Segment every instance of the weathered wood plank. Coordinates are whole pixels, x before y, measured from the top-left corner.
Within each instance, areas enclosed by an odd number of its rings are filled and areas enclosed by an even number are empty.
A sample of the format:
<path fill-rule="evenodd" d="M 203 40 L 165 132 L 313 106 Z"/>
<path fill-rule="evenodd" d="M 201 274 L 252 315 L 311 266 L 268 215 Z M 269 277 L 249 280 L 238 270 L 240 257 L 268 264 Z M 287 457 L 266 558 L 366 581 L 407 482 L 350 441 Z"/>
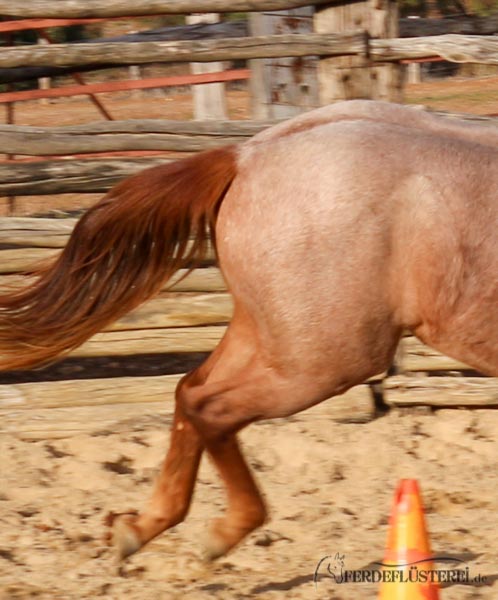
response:
<path fill-rule="evenodd" d="M 142 0 L 138 3 L 134 0 L 87 0 L 83 3 L 72 0 L 58 0 L 55 4 L 50 0 L 30 0 L 28 4 L 23 0 L 0 0 L 0 14 L 4 16 L 23 18 L 89 18 L 124 17 L 171 14 L 244 12 L 249 11 L 284 10 L 309 5 L 311 0 L 255 0 L 167 0 Z M 314 5 L 327 4 L 332 0 L 313 0 Z"/>
<path fill-rule="evenodd" d="M 139 431 L 144 428 L 154 426 L 163 427 L 166 440 L 168 425 L 171 421 L 173 413 L 173 393 L 162 394 L 162 401 L 144 402 L 87 406 L 74 406 L 62 408 L 8 410 L 0 408 L 0 434 L 7 434 L 14 435 L 20 439 L 32 441 L 40 440 L 61 439 L 83 434 L 101 434 Z M 3 393 L 0 389 L 0 399 Z"/>
<path fill-rule="evenodd" d="M 448 357 L 433 349 L 425 345 L 416 338 L 412 336 L 401 338 L 398 354 L 400 360 L 399 365 L 403 371 L 430 371 L 462 370 L 471 370 L 471 367 L 452 358 Z"/>
<path fill-rule="evenodd" d="M 40 156 L 45 156 L 71 154 L 78 154 L 140 150 L 191 152 L 201 151 L 239 142 L 241 138 L 227 137 L 222 139 L 214 137 L 210 138 L 195 138 L 184 136 L 175 136 L 160 134 L 145 134 L 139 135 L 117 134 L 105 134 L 74 137 L 70 134 L 64 135 L 53 134 L 49 138 L 39 134 L 19 134 L 0 132 L 0 147 L 7 149 L 10 154 Z"/>
<path fill-rule="evenodd" d="M 289 57 L 363 55 L 376 62 L 384 62 L 440 56 L 447 60 L 460 63 L 469 62 L 489 64 L 498 64 L 498 41 L 492 36 L 468 36 L 452 34 L 422 38 L 366 39 L 362 33 L 341 34 L 314 34 L 262 36 L 195 41 L 127 43 L 123 42 L 66 44 L 57 44 L 33 47 L 21 46 L 4 47 L 0 56 L 0 67 L 37 66 L 50 65 L 68 67 L 100 63 L 122 65 L 155 62 L 209 62 L 223 60 Z"/>
<path fill-rule="evenodd" d="M 60 249 L 56 248 L 36 247 L 22 247 L 18 249 L 8 249 L 0 250 L 0 274 L 29 272 L 34 268 L 41 263 L 54 258 L 60 253 Z M 215 257 L 213 248 L 209 248 L 205 260 L 207 264 L 214 262 Z M 34 242 L 38 242 L 45 245 L 43 239 L 32 238 Z M 0 244 L 7 244 L 7 242 L 0 242 Z M 14 237 L 11 237 L 12 243 L 14 241 Z"/>
<path fill-rule="evenodd" d="M 104 331 L 114 331 L 129 332 L 132 339 L 136 337 L 135 330 L 149 330 L 182 327 L 190 327 L 228 323 L 232 317 L 233 309 L 233 301 L 231 295 L 226 292 L 213 292 L 196 294 L 188 293 L 165 292 L 143 304 L 106 328 Z M 163 348 L 162 352 L 170 352 L 169 348 Z"/>
<path fill-rule="evenodd" d="M 104 379 L 76 380 L 36 383 L 29 383 L 9 385 L 0 385 L 0 411 L 11 411 L 82 406 L 95 406 L 132 403 L 137 404 L 144 402 L 161 402 L 174 399 L 174 392 L 182 374 L 147 377 L 124 377 Z"/>
<path fill-rule="evenodd" d="M 68 67 L 104 62 L 111 65 L 131 65 L 155 62 L 207 62 L 242 59 L 313 56 L 338 56 L 348 54 L 367 54 L 366 37 L 361 33 L 348 33 L 339 35 L 331 34 L 322 35 L 314 34 L 262 36 L 208 40 L 164 42 L 139 42 L 131 44 L 124 42 L 104 42 L 97 44 L 86 43 L 70 44 L 55 44 L 43 46 L 19 46 L 3 47 L 0 56 L 0 67 L 26 67 L 46 65 Z"/>
<path fill-rule="evenodd" d="M 240 142 L 270 126 L 276 121 L 218 121 L 211 124 L 207 122 L 178 122 L 151 120 L 132 121 L 93 123 L 86 126 L 40 127 L 9 125 L 0 125 L 0 148 L 8 149 L 10 154 L 33 155 L 40 156 L 135 150 L 147 150 L 193 152 Z"/>
<path fill-rule="evenodd" d="M 27 126 L 0 124 L 0 134 L 5 133 L 22 136 L 38 136 L 47 138 L 58 135 L 67 135 L 77 139 L 91 135 L 95 138 L 100 135 L 125 134 L 132 136 L 146 134 L 191 137 L 195 139 L 218 138 L 222 140 L 227 137 L 238 138 L 242 141 L 269 127 L 282 121 L 282 119 L 273 119 L 234 121 L 178 121 L 154 119 L 131 120 L 101 121 L 82 124 L 51 127 Z M 498 124 L 498 118 L 466 113 L 456 113 L 440 111 L 434 111 L 438 115 L 465 120 L 478 121 L 485 123 Z"/>
<path fill-rule="evenodd" d="M 130 119 L 118 121 L 100 121 L 81 124 L 50 127 L 27 126 L 0 124 L 0 132 L 15 132 L 19 133 L 48 135 L 53 133 L 68 134 L 75 136 L 85 136 L 89 134 L 156 134 L 183 135 L 197 137 L 224 137 L 228 136 L 245 138 L 251 136 L 277 122 L 279 120 L 250 120 L 236 121 L 232 120 L 192 121 L 152 119 Z"/>
<path fill-rule="evenodd" d="M 9 249 L 0 251 L 0 273 L 4 274 L 13 273 L 19 273 L 29 271 L 41 263 L 56 257 L 61 250 L 56 249 L 38 248 Z"/>
<path fill-rule="evenodd" d="M 74 218 L 65 218 L 61 219 L 51 218 L 23 217 L 4 217 L 0 219 L 0 237 L 6 232 L 16 231 L 20 230 L 28 233 L 41 231 L 44 233 L 70 233 L 78 220 Z"/>
<path fill-rule="evenodd" d="M 227 293 L 211 293 L 198 295 L 182 294 L 163 294 L 151 300 L 108 327 L 105 331 L 122 331 L 165 328 L 172 327 L 186 327 L 224 323 L 231 320 L 233 309 L 232 297 Z"/>
<path fill-rule="evenodd" d="M 387 378 L 384 383 L 384 396 L 387 403 L 402 406 L 425 405 L 437 407 L 498 407 L 498 378 L 476 377 L 432 377 L 408 375 Z"/>
<path fill-rule="evenodd" d="M 170 282 L 165 286 L 165 290 L 173 292 L 221 292 L 226 291 L 226 285 L 222 275 L 219 269 L 215 267 L 207 267 L 195 270 L 183 279 L 181 279 L 185 274 L 187 270 L 180 270 L 173 276 Z M 0 289 L 13 288 L 27 285 L 30 280 L 26 277 L 21 275 L 14 274 L 10 275 L 0 275 Z M 2 255 L 0 251 L 0 259 Z"/>
<path fill-rule="evenodd" d="M 98 43 L 104 41 L 123 41 L 132 43 L 140 41 L 180 40 L 237 37 L 246 36 L 248 29 L 246 20 L 230 21 L 213 24 L 209 23 L 193 25 L 185 25 L 169 26 L 106 38 L 93 38 L 85 42 Z M 0 82 L 5 83 L 12 83 L 42 78 L 59 77 L 74 73 L 75 69 L 69 68 L 49 67 L 39 67 L 4 69 L 0 69 Z M 95 66 L 77 67 L 79 73 L 91 70 L 95 70 Z M 0 31 L 4 31 L 8 26 L 4 22 L 0 26 Z M 101 64 L 97 69 L 105 69 L 109 65 Z M 29 28 L 25 20 L 22 25 L 25 30 Z M 9 26 L 16 27 L 11 22 Z M 35 26 L 39 28 L 39 21 Z"/>
<path fill-rule="evenodd" d="M 38 218 L 8 217 L 6 218 L 0 218 L 0 246 L 11 246 L 53 248 L 59 248 L 64 247 L 78 219 L 68 218 L 60 219 Z M 0 253 L 0 265 L 2 261 Z"/>
<path fill-rule="evenodd" d="M 30 249 L 37 248 L 61 248 L 65 246 L 74 227 L 79 219 L 67 218 L 56 219 L 21 217 L 6 217 L 0 219 L 0 247 L 17 246 Z M 210 245 L 207 252 L 206 261 L 213 261 L 215 258 L 214 248 Z M 2 249 L 0 251 L 0 274 L 2 271 L 2 265 L 12 254 L 6 254 L 3 261 Z M 18 252 L 24 252 L 24 250 Z"/>
<path fill-rule="evenodd" d="M 78 159 L 51 161 L 43 161 L 17 164 L 9 163 L 0 164 L 0 196 L 21 195 L 46 195 L 75 192 L 82 193 L 101 193 L 105 192 L 124 178 L 149 167 L 170 162 L 166 157 L 149 157 L 147 158 L 89 159 L 84 160 Z"/>
<path fill-rule="evenodd" d="M 498 39 L 494 36 L 469 36 L 453 34 L 438 36 L 433 36 L 422 38 L 402 38 L 377 40 L 373 39 L 369 41 L 370 58 L 374 61 L 394 61 L 408 59 L 427 58 L 433 56 L 440 56 L 446 60 L 458 63 L 467 63 L 498 64 Z"/>
<path fill-rule="evenodd" d="M 214 349 L 226 330 L 225 326 L 210 325 L 202 327 L 184 327 L 142 330 L 102 332 L 96 335 L 69 355 L 83 357 L 97 356 L 147 354 L 193 352 L 208 352 Z"/>

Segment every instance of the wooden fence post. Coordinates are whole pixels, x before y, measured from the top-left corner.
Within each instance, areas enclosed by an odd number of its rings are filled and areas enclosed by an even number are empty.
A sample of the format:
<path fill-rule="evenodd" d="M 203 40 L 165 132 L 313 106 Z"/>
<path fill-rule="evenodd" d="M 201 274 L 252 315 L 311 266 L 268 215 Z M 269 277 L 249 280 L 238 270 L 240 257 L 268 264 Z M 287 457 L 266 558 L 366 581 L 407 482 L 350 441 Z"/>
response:
<path fill-rule="evenodd" d="M 44 90 L 50 89 L 51 85 L 51 78 L 47 77 L 42 77 L 38 79 L 38 85 L 39 89 Z M 44 38 L 39 36 L 37 43 L 41 45 L 45 45 L 49 42 Z M 43 98 L 40 100 L 40 104 L 47 105 L 49 101 L 47 98 Z"/>
<path fill-rule="evenodd" d="M 208 120 L 210 119 L 223 120 L 227 119 L 227 109 L 225 91 L 225 85 L 222 83 L 211 83 L 193 86 L 194 110 L 194 118 L 197 120 Z M 223 71 L 224 67 L 223 62 L 214 62 L 210 63 L 191 63 L 191 69 L 193 74 L 205 73 Z M 219 14 L 194 14 L 186 17 L 186 24 L 207 23 L 215 23 L 220 21 Z"/>
<path fill-rule="evenodd" d="M 289 118 L 303 111 L 315 108 L 319 105 L 318 88 L 316 69 L 318 61 L 316 57 L 290 57 L 286 58 L 254 59 L 250 61 L 251 75 L 250 84 L 252 108 L 252 115 L 254 119 Z M 250 13 L 249 24 L 251 35 L 255 36 L 281 34 L 296 34 L 311 33 L 313 29 L 313 7 L 305 7 L 298 9 L 260 13 Z"/>
<path fill-rule="evenodd" d="M 342 57 L 321 59 L 318 65 L 320 94 L 320 104 L 325 104 L 340 100 L 360 98 L 384 100 L 402 102 L 404 71 L 403 66 L 395 64 L 370 63 L 368 56 L 346 56 Z M 371 38 L 391 38 L 398 37 L 398 13 L 397 2 L 390 0 L 366 0 L 323 8 L 317 7 L 314 19 L 315 33 L 342 33 L 363 30 Z"/>

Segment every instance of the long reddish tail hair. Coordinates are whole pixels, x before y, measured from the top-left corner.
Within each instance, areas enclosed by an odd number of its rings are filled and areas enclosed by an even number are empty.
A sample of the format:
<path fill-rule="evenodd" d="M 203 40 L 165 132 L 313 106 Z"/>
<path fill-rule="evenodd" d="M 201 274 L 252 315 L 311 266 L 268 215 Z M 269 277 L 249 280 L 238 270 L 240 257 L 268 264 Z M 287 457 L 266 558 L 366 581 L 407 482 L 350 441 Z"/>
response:
<path fill-rule="evenodd" d="M 236 149 L 232 146 L 201 153 L 179 161 L 147 169 L 121 182 L 81 218 L 74 229 L 64 250 L 53 264 L 37 271 L 35 282 L 24 289 L 0 295 L 0 369 L 21 369 L 47 363 L 77 347 L 93 335 L 158 292 L 167 280 L 180 268 L 192 269 L 203 260 L 210 241 L 215 244 L 214 229 L 219 206 L 236 173 Z"/>

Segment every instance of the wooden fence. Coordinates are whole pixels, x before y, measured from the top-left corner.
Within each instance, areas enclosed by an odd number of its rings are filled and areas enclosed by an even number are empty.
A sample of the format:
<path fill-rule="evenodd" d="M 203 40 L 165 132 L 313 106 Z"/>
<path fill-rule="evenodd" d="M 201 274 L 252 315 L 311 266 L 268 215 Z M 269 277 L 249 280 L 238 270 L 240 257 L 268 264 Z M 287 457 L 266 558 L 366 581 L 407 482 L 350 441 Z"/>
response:
<path fill-rule="evenodd" d="M 102 159 L 47 160 L 42 157 L 58 155 L 81 155 L 121 151 L 193 152 L 243 140 L 271 124 L 266 121 L 189 123 L 140 120 L 52 128 L 0 125 L 0 146 L 9 154 L 41 158 L 35 162 L 0 163 L 0 196 L 43 195 L 71 192 L 103 192 L 123 178 L 149 165 L 165 161 L 165 157 Z M 445 35 L 422 38 L 371 39 L 362 31 L 343 34 L 280 35 L 195 41 L 106 43 L 1 48 L 0 68 L 49 66 L 78 67 L 99 64 L 138 64 L 148 62 L 193 62 L 274 57 L 333 56 L 359 56 L 372 63 L 396 62 L 407 59 L 440 56 L 453 61 L 498 64 L 498 39 L 484 36 Z M 170 353 L 188 354 L 211 351 L 223 334 L 232 312 L 231 298 L 211 257 L 204 266 L 72 352 L 74 360 L 95 357 L 132 357 L 155 354 L 167 360 Z M 133 418 L 142 411 L 159 412 L 165 400 L 171 400 L 179 374 L 171 375 L 50 381 L 0 385 L 0 427 L 13 428 L 30 438 L 67 435 L 97 427 L 111 426 L 116 419 L 108 406 L 114 403 L 122 418 Z M 336 419 L 367 420 L 373 413 L 373 391 L 395 405 L 498 407 L 498 380 L 473 376 L 471 368 L 425 347 L 412 336 L 402 340 L 394 377 L 381 374 L 369 385 L 358 386 L 333 402 Z M 60 0 L 56 4 L 42 0 L 0 0 L 0 14 L 14 17 L 49 18 L 99 18 L 163 13 L 208 12 L 254 10 L 254 1 L 231 1 L 145 0 L 139 3 L 128 0 L 87 0 L 82 4 Z M 20 283 L 20 274 L 34 263 L 58 254 L 76 222 L 72 219 L 0 218 L 0 285 Z M 274 10 L 305 6 L 308 2 L 260 0 L 258 10 Z M 35 407 L 38 420 L 19 429 L 19 420 Z M 496 120 L 479 120 L 496 127 Z"/>
<path fill-rule="evenodd" d="M 401 60 L 428 58 L 438 56 L 452 62 L 463 63 L 469 62 L 498 65 L 498 40 L 493 36 L 471 36 L 455 34 L 417 38 L 368 39 L 362 31 L 345 34 L 314 34 L 261 36 L 207 40 L 164 42 L 115 42 L 60 44 L 33 47 L 17 46 L 2 48 L 0 55 L 0 68 L 44 66 L 48 64 L 61 67 L 74 67 L 102 63 L 121 66 L 157 62 L 167 63 L 190 62 L 204 62 L 266 58 L 317 56 L 338 56 L 357 55 L 368 57 L 371 62 L 397 62 Z"/>
<path fill-rule="evenodd" d="M 166 41 L 220 38 L 237 38 L 250 36 L 250 29 L 248 20 L 237 20 L 214 23 L 204 23 L 192 25 L 165 27 L 103 39 L 91 39 L 89 43 L 111 42 Z M 418 19 L 404 18 L 399 19 L 399 38 L 419 37 L 448 34 L 481 35 L 490 35 L 498 33 L 498 13 L 487 17 L 463 16 L 456 18 L 428 19 L 422 18 Z M 82 25 L 92 23 L 106 21 L 105 19 L 25 19 L 20 21 L 12 21 L 0 22 L 0 34 L 27 30 L 44 30 L 51 27 L 63 27 L 78 24 Z M 12 83 L 47 77 L 63 76 L 73 73 L 73 68 L 45 66 L 37 67 L 0 68 L 0 83 Z M 103 63 L 96 65 L 80 65 L 77 72 L 105 69 L 110 66 Z M 4 97 L 0 94 L 0 103 Z"/>

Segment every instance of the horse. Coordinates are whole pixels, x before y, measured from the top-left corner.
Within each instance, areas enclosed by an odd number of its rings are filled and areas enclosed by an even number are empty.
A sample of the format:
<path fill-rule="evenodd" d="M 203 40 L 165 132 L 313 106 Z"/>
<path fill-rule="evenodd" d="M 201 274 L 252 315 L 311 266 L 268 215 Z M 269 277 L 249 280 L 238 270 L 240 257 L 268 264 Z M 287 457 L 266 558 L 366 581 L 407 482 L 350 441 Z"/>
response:
<path fill-rule="evenodd" d="M 341 393 L 390 367 L 401 334 L 407 329 L 426 344 L 485 373 L 498 376 L 498 129 L 437 116 L 409 107 L 374 101 L 349 101 L 319 108 L 267 129 L 242 144 L 218 148 L 145 170 L 120 182 L 78 221 L 64 250 L 54 262 L 41 268 L 32 284 L 0 295 L 0 368 L 30 368 L 59 358 L 158 292 L 177 270 L 199 267 L 210 243 L 216 248 L 218 263 L 234 301 L 233 317 L 222 340 L 201 366 L 184 376 L 177 386 L 170 446 L 147 507 L 140 513 L 111 514 L 112 538 L 121 559 L 131 555 L 161 533 L 186 519 L 202 453 L 206 452 L 214 463 L 228 493 L 226 513 L 210 525 L 205 557 L 212 559 L 225 555 L 268 518 L 264 500 L 238 444 L 237 432 L 257 420 L 287 417 Z"/>

